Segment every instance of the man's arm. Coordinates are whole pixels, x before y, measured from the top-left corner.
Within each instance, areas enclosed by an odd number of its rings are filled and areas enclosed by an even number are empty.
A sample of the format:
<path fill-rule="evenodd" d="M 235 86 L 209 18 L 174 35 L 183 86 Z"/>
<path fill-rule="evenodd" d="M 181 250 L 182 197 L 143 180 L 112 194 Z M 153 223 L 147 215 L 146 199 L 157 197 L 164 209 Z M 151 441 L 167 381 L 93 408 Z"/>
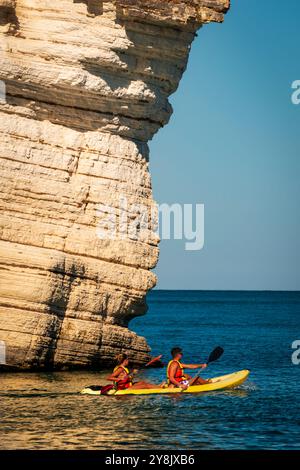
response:
<path fill-rule="evenodd" d="M 207 364 L 205 363 L 203 364 L 182 364 L 183 367 L 187 369 L 196 369 L 201 368 L 203 369 L 207 367 Z"/>

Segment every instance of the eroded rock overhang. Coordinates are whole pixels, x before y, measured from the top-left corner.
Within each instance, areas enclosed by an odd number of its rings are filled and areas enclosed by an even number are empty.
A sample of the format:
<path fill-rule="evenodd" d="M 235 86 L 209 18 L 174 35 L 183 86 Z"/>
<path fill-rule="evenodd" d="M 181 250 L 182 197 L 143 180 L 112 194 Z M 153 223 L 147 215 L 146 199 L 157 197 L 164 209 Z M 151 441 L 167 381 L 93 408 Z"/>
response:
<path fill-rule="evenodd" d="M 158 260 L 158 237 L 150 227 L 137 239 L 130 236 L 102 239 L 97 234 L 97 227 L 103 206 L 120 211 L 120 197 L 125 197 L 128 203 L 128 215 L 132 220 L 138 215 L 134 208 L 141 204 L 152 211 L 153 201 L 148 164 L 148 140 L 168 121 L 172 111 L 168 98 L 176 89 L 186 66 L 190 49 L 196 30 L 204 24 L 213 21 L 221 22 L 229 6 L 229 0 L 118 0 L 114 1 L 82 0 L 0 0 L 0 78 L 7 91 L 0 104 L 1 164 L 0 275 L 0 340 L 5 343 L 7 364 L 19 368 L 51 368 L 105 366 L 111 364 L 116 353 L 126 350 L 137 364 L 147 360 L 150 351 L 146 341 L 126 328 L 130 319 L 146 312 L 145 295 L 155 285 L 156 279 L 151 270 Z"/>

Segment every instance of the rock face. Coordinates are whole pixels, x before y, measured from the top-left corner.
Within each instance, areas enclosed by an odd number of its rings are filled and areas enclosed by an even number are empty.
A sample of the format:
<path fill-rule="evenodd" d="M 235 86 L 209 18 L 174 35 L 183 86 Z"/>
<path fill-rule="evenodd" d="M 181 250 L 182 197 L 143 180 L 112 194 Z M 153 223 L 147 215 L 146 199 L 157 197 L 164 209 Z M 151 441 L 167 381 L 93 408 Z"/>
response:
<path fill-rule="evenodd" d="M 125 214 L 133 224 L 139 217 L 141 204 L 151 213 L 153 202 L 148 165 L 148 141 L 168 120 L 172 111 L 167 99 L 176 89 L 185 69 L 190 48 L 196 30 L 204 23 L 212 21 L 221 22 L 230 0 L 0 0 L 0 78 L 7 94 L 0 99 L 1 169 L 0 268 L 0 340 L 5 342 L 7 363 L 18 368 L 102 367 L 111 364 L 116 353 L 127 350 L 136 363 L 143 363 L 149 356 L 149 348 L 145 340 L 129 330 L 127 326 L 130 319 L 146 312 L 145 295 L 157 281 L 151 270 L 156 264 L 158 256 L 158 238 L 152 226 L 139 231 L 139 236 L 117 230 L 113 238 L 99 233 L 99 222 L 114 209 L 117 221 Z M 120 207 L 120 198 L 126 199 L 127 207 Z"/>

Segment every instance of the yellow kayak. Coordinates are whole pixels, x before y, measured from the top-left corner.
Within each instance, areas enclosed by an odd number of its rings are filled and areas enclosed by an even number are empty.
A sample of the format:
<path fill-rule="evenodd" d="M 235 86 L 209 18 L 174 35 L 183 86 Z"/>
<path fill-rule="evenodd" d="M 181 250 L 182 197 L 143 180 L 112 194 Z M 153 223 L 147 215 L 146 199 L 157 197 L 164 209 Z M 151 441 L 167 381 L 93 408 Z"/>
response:
<path fill-rule="evenodd" d="M 163 394 L 186 393 L 200 393 L 233 388 L 237 387 L 245 381 L 250 373 L 249 370 L 242 370 L 240 371 L 210 379 L 212 382 L 202 385 L 194 385 L 183 391 L 178 388 L 169 388 L 137 389 L 128 388 L 128 389 L 116 391 L 112 389 L 107 395 L 121 396 L 119 395 L 142 395 Z M 96 395 L 100 395 L 100 390 L 93 390 L 87 386 L 79 393 L 83 394 Z"/>

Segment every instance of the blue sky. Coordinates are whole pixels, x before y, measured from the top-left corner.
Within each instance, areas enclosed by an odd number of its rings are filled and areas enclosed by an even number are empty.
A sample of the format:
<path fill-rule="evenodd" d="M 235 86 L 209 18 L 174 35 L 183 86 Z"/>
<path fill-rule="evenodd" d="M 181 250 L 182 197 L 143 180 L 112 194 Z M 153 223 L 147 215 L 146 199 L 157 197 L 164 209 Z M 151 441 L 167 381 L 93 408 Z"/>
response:
<path fill-rule="evenodd" d="M 299 290 L 300 286 L 300 131 L 300 107 L 291 103 L 291 83 L 300 79 L 299 48 L 300 33 L 299 29 L 300 5 L 299 0 L 289 0 L 285 6 L 273 0 L 233 0 L 231 9 L 222 25 L 212 24 L 202 27 L 193 45 L 187 69 L 176 93 L 171 98 L 174 112 L 169 124 L 158 133 L 150 144 L 151 155 L 150 162 L 155 200 L 159 203 L 203 203 L 205 207 L 205 245 L 201 251 L 186 251 L 184 241 L 178 240 L 162 241 L 160 245 L 160 259 L 156 269 L 159 289 L 234 289 Z"/>

